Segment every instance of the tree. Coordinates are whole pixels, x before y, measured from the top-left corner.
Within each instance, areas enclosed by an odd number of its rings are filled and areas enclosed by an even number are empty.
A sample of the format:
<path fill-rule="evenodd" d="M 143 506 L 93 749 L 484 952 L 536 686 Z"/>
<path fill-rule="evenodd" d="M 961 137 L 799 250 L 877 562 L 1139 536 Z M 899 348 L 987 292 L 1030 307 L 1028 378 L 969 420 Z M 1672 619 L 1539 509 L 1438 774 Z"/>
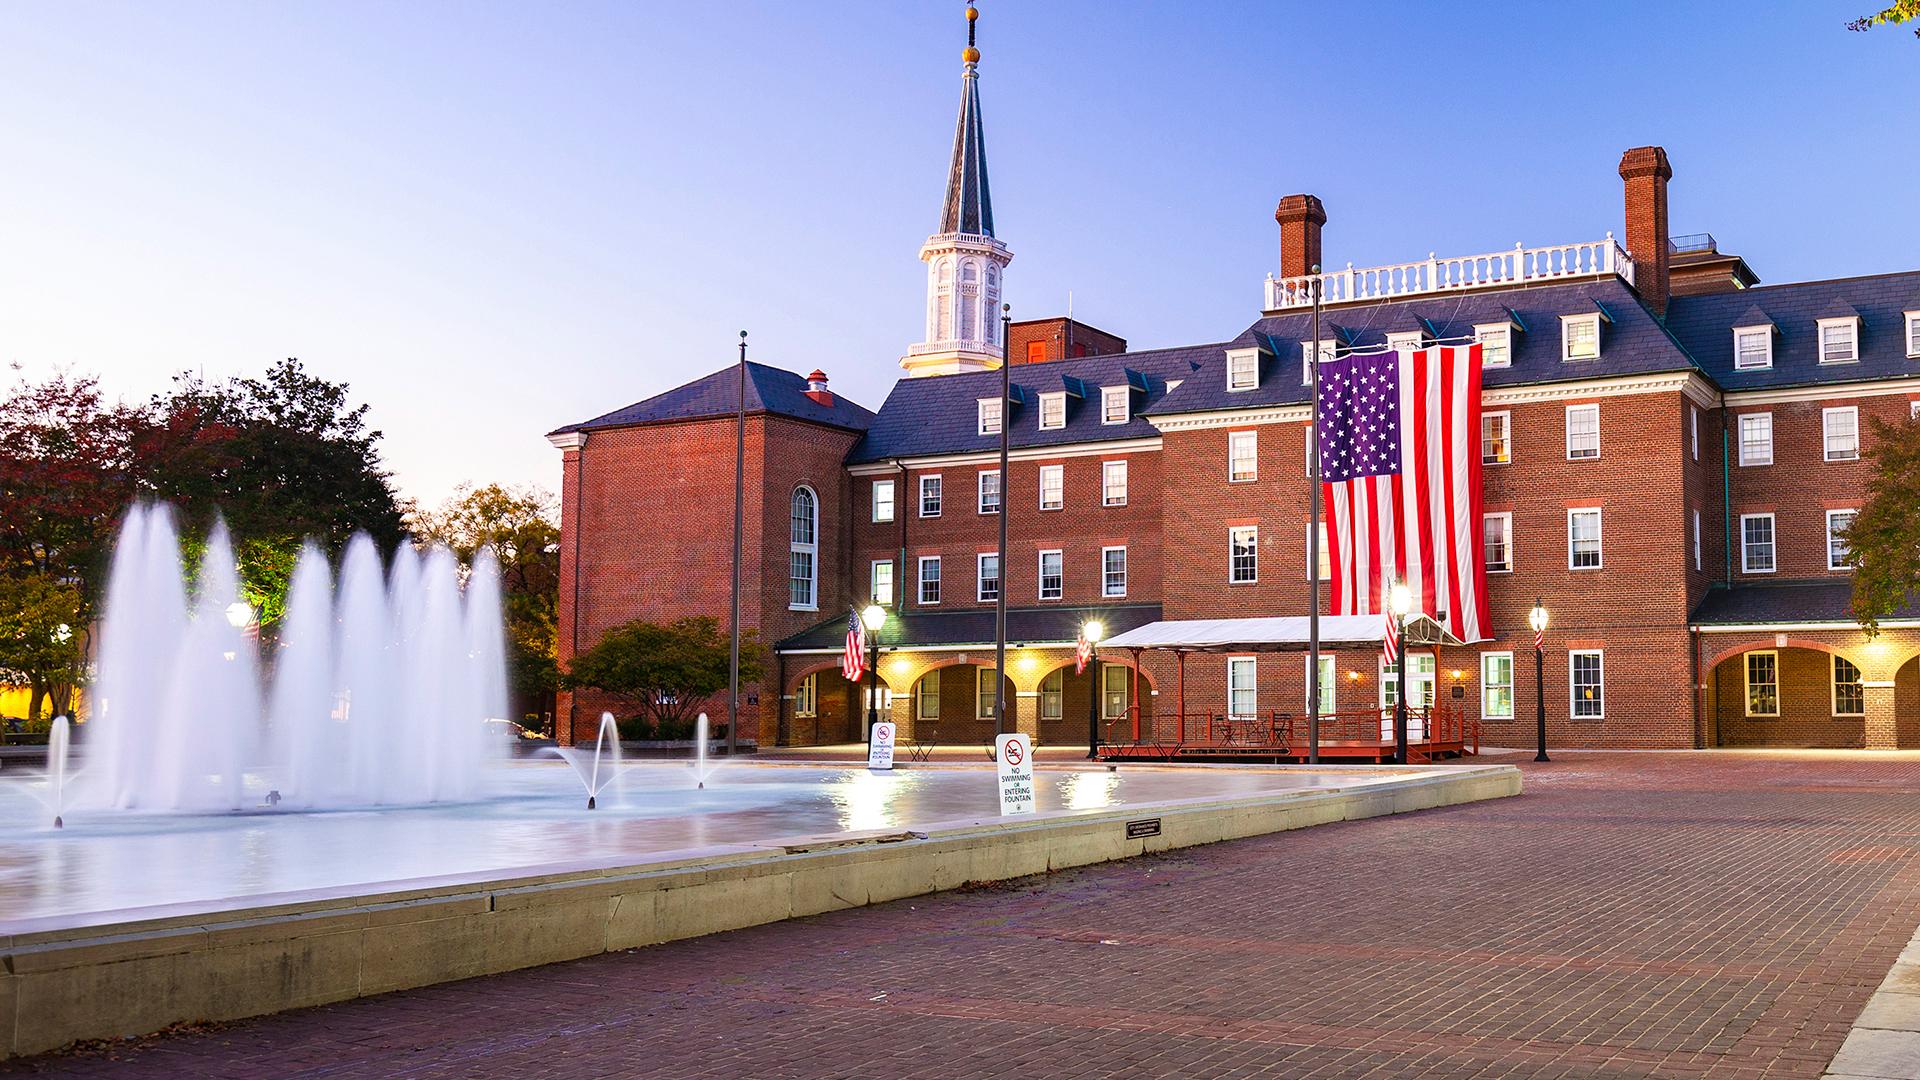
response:
<path fill-rule="evenodd" d="M 83 680 L 86 662 L 83 615 L 84 603 L 79 588 L 40 572 L 20 575 L 0 575 L 0 680 L 28 686 L 30 693 L 28 720 L 39 719 L 42 703 L 51 699 L 53 714 L 70 714 L 73 688 Z"/>
<path fill-rule="evenodd" d="M 715 617 L 686 617 L 665 625 L 638 620 L 610 629 L 594 647 L 576 656 L 563 683 L 569 688 L 599 690 L 640 708 L 662 734 L 685 729 L 710 697 L 729 687 L 730 640 Z M 740 678 L 743 684 L 759 678 L 757 635 L 751 630 L 742 633 Z"/>
<path fill-rule="evenodd" d="M 105 569 L 114 523 L 135 493 L 131 471 L 132 440 L 144 422 L 140 410 L 105 403 L 96 379 L 62 372 L 39 384 L 19 383 L 0 404 L 0 575 L 43 574 L 76 586 L 85 613 L 89 615 L 103 594 Z"/>
<path fill-rule="evenodd" d="M 1846 27 L 1852 31 L 1863 32 L 1882 25 L 1897 25 L 1920 19 L 1920 0 L 1896 0 L 1892 5 L 1876 13 L 1858 18 L 1849 22 Z M 1920 28 L 1914 30 L 1915 37 L 1920 37 Z"/>
<path fill-rule="evenodd" d="M 1873 467 L 1865 503 L 1844 535 L 1854 565 L 1852 613 L 1870 635 L 1878 632 L 1878 623 L 1920 597 L 1920 417 L 1900 423 L 1872 422 L 1875 438 L 1867 455 Z"/>

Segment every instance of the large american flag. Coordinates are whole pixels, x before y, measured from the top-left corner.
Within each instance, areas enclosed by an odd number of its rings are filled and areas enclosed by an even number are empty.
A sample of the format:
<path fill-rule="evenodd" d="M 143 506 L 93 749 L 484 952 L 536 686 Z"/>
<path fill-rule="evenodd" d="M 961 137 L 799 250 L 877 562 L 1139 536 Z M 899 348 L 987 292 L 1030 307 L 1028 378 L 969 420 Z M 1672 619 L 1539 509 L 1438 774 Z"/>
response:
<path fill-rule="evenodd" d="M 1331 570 L 1331 611 L 1336 614 L 1384 613 L 1386 592 L 1397 578 L 1412 591 L 1415 611 L 1436 618 L 1455 636 L 1469 643 L 1484 639 L 1487 620 L 1481 505 L 1481 348 L 1476 344 L 1394 352 L 1353 354 L 1319 364 L 1320 402 L 1315 434 L 1320 451 Z"/>
<path fill-rule="evenodd" d="M 847 680 L 858 683 L 865 673 L 865 629 L 858 610 L 850 610 L 850 614 L 842 660 L 842 671 Z"/>

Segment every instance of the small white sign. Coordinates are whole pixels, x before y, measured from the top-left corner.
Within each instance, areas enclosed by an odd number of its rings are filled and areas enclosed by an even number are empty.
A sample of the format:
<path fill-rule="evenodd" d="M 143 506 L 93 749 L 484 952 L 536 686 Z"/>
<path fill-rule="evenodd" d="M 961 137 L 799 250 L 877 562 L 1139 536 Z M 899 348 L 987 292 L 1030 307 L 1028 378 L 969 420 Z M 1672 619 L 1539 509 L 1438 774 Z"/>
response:
<path fill-rule="evenodd" d="M 895 723 L 881 720 L 873 725 L 870 738 L 868 768 L 872 770 L 892 770 L 894 763 L 895 735 Z"/>
<path fill-rule="evenodd" d="M 1036 812 L 1031 740 L 1025 734 L 1000 734 L 996 739 L 996 756 L 1001 812 L 1004 815 Z"/>

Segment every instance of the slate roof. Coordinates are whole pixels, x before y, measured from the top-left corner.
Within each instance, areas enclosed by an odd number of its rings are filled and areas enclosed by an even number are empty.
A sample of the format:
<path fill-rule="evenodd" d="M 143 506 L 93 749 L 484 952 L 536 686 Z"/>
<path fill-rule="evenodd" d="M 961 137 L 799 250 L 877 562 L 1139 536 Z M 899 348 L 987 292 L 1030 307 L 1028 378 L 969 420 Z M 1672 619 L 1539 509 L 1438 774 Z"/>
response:
<path fill-rule="evenodd" d="M 735 364 L 718 371 L 658 395 L 592 419 L 558 428 L 551 434 L 735 415 L 739 391 Z M 856 431 L 864 431 L 875 417 L 868 409 L 836 394 L 832 405 L 823 405 L 806 395 L 807 380 L 796 373 L 749 361 L 746 406 L 747 413 L 770 413 Z"/>
<path fill-rule="evenodd" d="M 1025 643 L 1069 643 L 1077 641 L 1080 626 L 1088 619 L 1101 619 L 1108 637 L 1160 620 L 1163 608 L 1157 604 L 1123 604 L 1103 607 L 1080 607 L 1008 608 L 1007 615 L 1008 646 Z M 974 609 L 931 611 L 913 609 L 891 615 L 881 635 L 881 648 L 943 646 L 980 644 L 991 649 L 995 639 L 995 611 L 991 605 Z M 838 650 L 844 646 L 847 622 L 844 613 L 778 643 L 778 652 L 823 649 Z"/>
<path fill-rule="evenodd" d="M 1196 366 L 1220 365 L 1223 345 L 1217 344 L 1153 350 L 1017 365 L 1011 369 L 1011 382 L 1025 402 L 1011 410 L 1010 445 L 1016 448 L 1159 436 L 1159 431 L 1140 415 L 1166 397 L 1168 382 L 1194 377 Z M 977 401 L 999 396 L 1001 375 L 994 371 L 899 380 L 847 460 L 849 464 L 934 454 L 979 452 L 998 449 L 999 436 L 978 434 Z M 1143 377 L 1148 391 L 1133 394 L 1133 416 L 1126 424 L 1101 424 L 1100 387 L 1128 384 L 1130 370 Z M 1046 431 L 1038 429 L 1039 394 L 1066 390 L 1069 378 L 1081 380 L 1087 393 L 1081 400 L 1068 396 L 1065 427 Z"/>
<path fill-rule="evenodd" d="M 1850 580 L 1816 579 L 1754 583 L 1711 589 L 1692 614 L 1691 621 L 1698 625 L 1748 625 L 1811 622 L 1852 622 L 1850 606 L 1853 585 Z M 1920 619 L 1920 595 L 1889 619 Z"/>
<path fill-rule="evenodd" d="M 1920 309 L 1920 270 L 1882 275 L 1756 287 L 1731 293 L 1673 298 L 1669 305 L 1668 326 L 1700 365 L 1723 390 L 1734 391 L 1864 381 L 1920 375 L 1920 359 L 1906 358 L 1903 311 Z M 1771 369 L 1734 371 L 1731 327 L 1751 324 L 1750 310 L 1757 307 L 1777 326 Z M 1821 365 L 1817 360 L 1817 319 L 1847 316 L 1855 311 L 1862 317 L 1859 362 Z"/>

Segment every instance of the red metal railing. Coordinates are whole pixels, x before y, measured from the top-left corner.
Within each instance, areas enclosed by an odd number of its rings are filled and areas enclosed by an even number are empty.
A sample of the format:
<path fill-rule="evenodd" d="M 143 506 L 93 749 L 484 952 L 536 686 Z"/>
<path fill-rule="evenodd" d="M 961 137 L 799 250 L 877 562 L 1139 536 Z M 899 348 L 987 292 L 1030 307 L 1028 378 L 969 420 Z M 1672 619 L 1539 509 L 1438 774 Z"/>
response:
<path fill-rule="evenodd" d="M 1162 712 L 1142 719 L 1135 705 L 1120 715 L 1102 721 L 1102 746 L 1134 748 L 1134 753 L 1171 757 L 1191 753 L 1303 756 L 1307 754 L 1309 719 L 1302 714 L 1273 711 L 1246 715 L 1218 708 L 1191 710 L 1183 714 Z M 1408 709 L 1409 758 L 1426 761 L 1438 754 L 1479 753 L 1481 732 L 1478 717 L 1469 717 L 1461 707 L 1442 702 L 1429 709 Z M 1373 708 L 1321 714 L 1319 740 L 1323 748 L 1337 747 L 1390 749 L 1394 743 L 1393 708 Z"/>

